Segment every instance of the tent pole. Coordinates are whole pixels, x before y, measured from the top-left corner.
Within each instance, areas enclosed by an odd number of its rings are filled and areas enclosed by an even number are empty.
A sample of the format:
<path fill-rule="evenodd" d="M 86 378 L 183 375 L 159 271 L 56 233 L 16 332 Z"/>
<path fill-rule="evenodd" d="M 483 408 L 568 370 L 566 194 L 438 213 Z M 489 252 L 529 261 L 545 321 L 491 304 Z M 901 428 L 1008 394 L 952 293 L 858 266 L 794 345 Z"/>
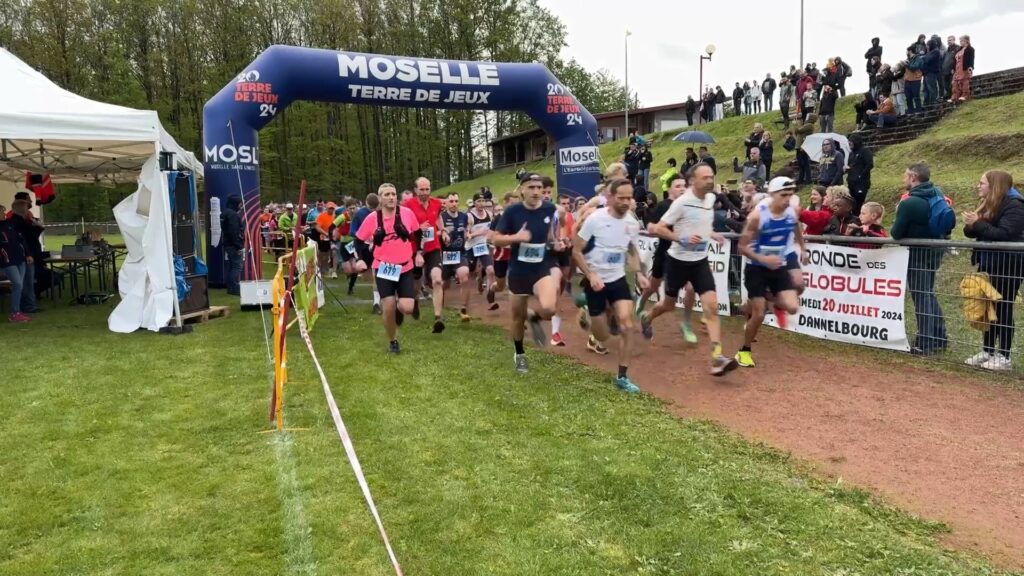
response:
<path fill-rule="evenodd" d="M 175 321 L 178 329 L 183 328 L 180 309 L 180 304 L 177 295 L 177 291 L 175 283 L 175 278 L 173 256 L 173 242 L 171 213 L 168 178 L 166 173 L 159 171 L 160 176 L 164 189 L 169 191 L 162 198 L 165 217 L 165 226 L 168 245 L 171 249 L 172 256 L 168 260 L 172 285 Z M 157 157 L 159 157 L 160 151 L 159 141 L 155 147 Z"/>

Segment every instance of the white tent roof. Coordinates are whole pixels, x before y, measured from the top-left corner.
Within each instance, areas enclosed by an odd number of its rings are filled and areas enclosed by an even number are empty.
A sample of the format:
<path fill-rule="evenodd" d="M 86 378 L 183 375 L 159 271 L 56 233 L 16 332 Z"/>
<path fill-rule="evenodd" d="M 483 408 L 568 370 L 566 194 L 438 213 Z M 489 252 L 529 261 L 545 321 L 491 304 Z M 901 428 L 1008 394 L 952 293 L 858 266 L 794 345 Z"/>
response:
<path fill-rule="evenodd" d="M 162 151 L 173 152 L 180 168 L 189 170 L 202 178 L 203 167 L 193 154 L 182 149 L 163 128 L 155 111 L 139 110 L 90 100 L 61 88 L 6 50 L 0 47 L 0 85 L 6 86 L 0 93 L 0 178 L 17 181 L 23 179 L 26 170 L 38 173 L 48 173 L 56 182 L 80 182 L 103 181 L 124 182 L 136 180 L 143 165 L 154 153 L 154 146 L 158 142 Z"/>

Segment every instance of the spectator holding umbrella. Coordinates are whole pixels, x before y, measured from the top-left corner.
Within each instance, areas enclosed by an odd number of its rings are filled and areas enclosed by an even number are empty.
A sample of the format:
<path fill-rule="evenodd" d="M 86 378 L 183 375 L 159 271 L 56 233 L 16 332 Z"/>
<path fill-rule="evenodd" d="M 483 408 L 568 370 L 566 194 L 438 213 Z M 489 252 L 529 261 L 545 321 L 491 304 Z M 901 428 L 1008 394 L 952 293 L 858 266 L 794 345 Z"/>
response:
<path fill-rule="evenodd" d="M 983 335 L 983 351 L 966 360 L 967 365 L 1002 371 L 1011 369 L 1010 353 L 1014 332 L 1013 305 L 1024 278 L 1024 251 L 974 249 L 970 261 L 978 267 L 979 272 L 987 273 L 991 284 L 1002 297 L 995 305 L 996 320 Z M 1024 242 L 1024 197 L 1014 188 L 1011 174 L 1000 170 L 991 170 L 984 173 L 977 184 L 977 192 L 982 202 L 975 211 L 962 213 L 965 224 L 963 230 L 966 237 L 985 242 Z"/>
<path fill-rule="evenodd" d="M 822 154 L 818 160 L 819 168 L 818 184 L 828 187 L 842 184 L 842 180 L 845 164 L 845 154 L 843 150 L 838 147 L 833 139 L 829 138 L 825 138 L 822 142 L 821 148 Z"/>

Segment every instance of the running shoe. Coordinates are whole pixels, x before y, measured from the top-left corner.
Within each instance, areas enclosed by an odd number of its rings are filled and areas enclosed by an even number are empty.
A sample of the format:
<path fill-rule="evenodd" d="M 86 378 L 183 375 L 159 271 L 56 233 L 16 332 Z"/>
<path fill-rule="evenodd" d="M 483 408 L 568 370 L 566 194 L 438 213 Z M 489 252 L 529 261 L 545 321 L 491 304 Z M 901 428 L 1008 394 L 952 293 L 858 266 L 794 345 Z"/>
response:
<path fill-rule="evenodd" d="M 493 304 L 492 302 L 488 308 L 488 310 L 493 311 L 498 310 L 500 306 L 499 305 L 498 303 L 494 302 Z"/>
<path fill-rule="evenodd" d="M 992 355 L 983 351 L 965 360 L 965 364 L 969 366 L 975 367 L 979 367 L 992 358 Z"/>
<path fill-rule="evenodd" d="M 439 334 L 443 332 L 445 328 L 445 324 L 441 318 L 437 316 L 433 325 L 432 333 Z"/>
<path fill-rule="evenodd" d="M 712 360 L 711 374 L 717 376 L 724 375 L 724 374 L 737 368 L 739 364 L 737 360 L 733 358 L 729 358 L 722 355 L 719 355 Z"/>
<path fill-rule="evenodd" d="M 746 367 L 754 367 L 755 363 L 750 351 L 745 351 L 741 350 L 735 355 L 735 359 L 739 366 Z"/>
<path fill-rule="evenodd" d="M 471 320 L 471 316 L 464 310 L 461 310 L 459 316 L 461 321 L 464 322 L 468 322 Z"/>
<path fill-rule="evenodd" d="M 599 355 L 608 355 L 608 349 L 603 345 L 592 335 L 590 335 L 586 345 L 587 349 Z"/>
<path fill-rule="evenodd" d="M 640 316 L 641 330 L 643 335 L 645 339 L 649 340 L 653 338 L 653 328 L 649 312 L 645 312 Z"/>
<path fill-rule="evenodd" d="M 989 359 L 980 365 L 980 367 L 986 370 L 997 371 L 1010 371 L 1012 368 L 1011 360 L 999 353 L 997 353 L 992 355 Z"/>
<path fill-rule="evenodd" d="M 527 321 L 527 324 L 530 329 L 532 338 L 538 347 L 544 347 L 547 339 L 543 326 L 539 317 L 535 317 Z"/>
<path fill-rule="evenodd" d="M 559 347 L 563 347 L 566 345 L 560 333 L 555 332 L 552 336 L 550 342 L 551 346 Z"/>
<path fill-rule="evenodd" d="M 698 338 L 690 326 L 687 322 L 680 322 L 680 329 L 683 337 L 686 342 L 690 344 L 694 344 L 698 342 Z"/>
<path fill-rule="evenodd" d="M 373 303 L 372 313 L 376 315 L 381 315 L 382 313 L 382 309 L 379 303 L 375 303 L 374 305 Z"/>
<path fill-rule="evenodd" d="M 412 313 L 413 320 L 420 320 L 420 312 L 419 299 L 414 299 L 414 305 Z"/>
<path fill-rule="evenodd" d="M 578 324 L 582 330 L 586 331 L 590 331 L 590 321 L 589 314 L 586 308 L 584 307 L 579 310 L 577 316 L 577 320 Z"/>
<path fill-rule="evenodd" d="M 514 364 L 516 373 L 524 374 L 528 372 L 528 367 L 526 359 L 525 354 L 514 354 Z"/>
<path fill-rule="evenodd" d="M 393 355 L 397 355 L 401 353 L 399 342 L 396 340 L 390 342 L 388 352 Z"/>
<path fill-rule="evenodd" d="M 329 278 L 332 279 L 336 279 L 338 278 L 336 270 L 331 270 L 330 273 Z M 350 293 L 351 295 L 351 291 L 350 289 Z"/>
<path fill-rule="evenodd" d="M 784 309 L 778 307 L 774 307 L 774 312 L 776 319 L 777 326 L 781 329 L 786 329 L 787 325 L 787 315 Z"/>
<path fill-rule="evenodd" d="M 639 387 L 632 383 L 628 377 L 617 377 L 616 380 L 616 387 L 625 392 L 630 393 L 637 393 L 640 391 Z"/>
<path fill-rule="evenodd" d="M 24 323 L 31 322 L 32 318 L 23 313 L 19 312 L 17 313 L 13 313 L 9 315 L 9 321 L 13 323 Z"/>

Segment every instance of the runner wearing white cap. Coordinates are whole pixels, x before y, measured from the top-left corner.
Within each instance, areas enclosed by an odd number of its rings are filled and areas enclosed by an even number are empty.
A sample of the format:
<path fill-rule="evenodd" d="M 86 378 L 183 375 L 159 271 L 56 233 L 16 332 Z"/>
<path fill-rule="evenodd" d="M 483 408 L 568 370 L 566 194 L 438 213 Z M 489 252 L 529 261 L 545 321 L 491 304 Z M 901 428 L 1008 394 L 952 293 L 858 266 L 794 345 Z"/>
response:
<path fill-rule="evenodd" d="M 755 367 L 751 351 L 751 346 L 764 319 L 767 292 L 774 294 L 776 307 L 785 313 L 794 314 L 799 310 L 799 296 L 791 274 L 787 267 L 787 255 L 794 252 L 797 244 L 800 248 L 802 264 L 808 263 L 808 254 L 803 238 L 797 212 L 790 204 L 790 199 L 796 192 L 796 182 L 786 177 L 776 177 L 769 182 L 768 189 L 770 202 L 758 204 L 748 216 L 747 222 L 739 241 L 740 252 L 750 260 L 744 270 L 744 284 L 747 290 L 751 316 L 746 323 L 744 344 L 735 357 L 740 366 Z"/>

